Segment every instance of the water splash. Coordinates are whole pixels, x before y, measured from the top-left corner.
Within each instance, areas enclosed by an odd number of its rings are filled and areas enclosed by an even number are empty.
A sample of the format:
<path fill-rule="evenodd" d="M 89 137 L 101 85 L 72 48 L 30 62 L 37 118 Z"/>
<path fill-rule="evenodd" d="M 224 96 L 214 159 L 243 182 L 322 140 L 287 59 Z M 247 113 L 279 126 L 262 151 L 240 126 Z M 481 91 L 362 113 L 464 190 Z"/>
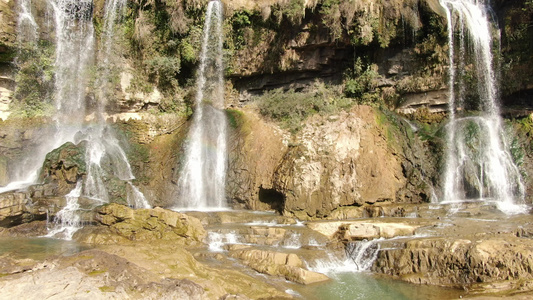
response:
<path fill-rule="evenodd" d="M 76 186 L 70 193 L 65 196 L 66 200 L 66 206 L 61 210 L 56 215 L 53 227 L 49 229 L 49 233 L 45 236 L 48 237 L 59 238 L 67 240 L 71 240 L 74 233 L 80 229 L 82 224 L 81 219 L 79 214 L 80 206 L 78 200 L 81 195 L 82 187 L 82 183 L 78 182 Z"/>
<path fill-rule="evenodd" d="M 369 270 L 372 266 L 377 257 L 380 247 L 379 242 L 384 239 L 376 239 L 368 241 L 366 240 L 351 243 L 347 244 L 346 249 L 347 256 L 354 262 L 357 271 L 362 271 Z"/>
<path fill-rule="evenodd" d="M 208 4 L 204 26 L 202 47 L 197 78 L 196 95 L 196 107 L 185 150 L 184 166 L 181 171 L 178 185 L 180 193 L 176 209 L 221 209 L 226 207 L 225 192 L 225 186 L 227 162 L 227 143 L 226 138 L 227 124 L 225 112 L 221 110 L 224 105 L 224 89 L 222 53 L 223 35 L 222 21 L 223 15 L 221 1 L 212 1 Z"/>
<path fill-rule="evenodd" d="M 498 93 L 491 49 L 493 41 L 487 9 L 483 1 L 467 0 L 440 0 L 441 6 L 445 9 L 448 22 L 449 54 L 449 102 L 450 120 L 446 128 L 448 145 L 444 178 L 444 201 L 475 199 L 482 201 L 488 198 L 498 202 L 505 213 L 517 213 L 523 210 L 516 202 L 524 202 L 524 188 L 519 171 L 513 160 L 509 151 L 497 101 Z M 466 107 L 464 94 L 465 83 L 461 81 L 462 76 L 457 76 L 457 72 L 464 72 L 466 45 L 465 30 L 469 33 L 469 41 L 472 45 L 475 66 L 477 73 L 479 102 L 476 109 L 480 114 L 476 116 L 465 116 Z M 459 56 L 455 52 L 455 34 L 458 30 Z M 459 59 L 456 63 L 456 55 Z"/>
<path fill-rule="evenodd" d="M 146 198 L 142 192 L 134 185 L 129 180 L 128 184 L 130 188 L 128 189 L 127 200 L 129 205 L 134 207 L 135 208 L 151 208 L 151 206 Z"/>
<path fill-rule="evenodd" d="M 282 241 L 281 245 L 283 248 L 292 249 L 297 249 L 301 248 L 302 245 L 301 240 L 301 234 L 296 232 L 293 232 L 289 234 L 289 236 Z"/>
<path fill-rule="evenodd" d="M 209 246 L 208 247 L 209 251 L 216 252 L 224 252 L 223 246 L 230 244 L 242 244 L 240 241 L 239 236 L 236 232 L 232 231 L 227 233 L 212 232 L 208 232 L 207 242 Z"/>

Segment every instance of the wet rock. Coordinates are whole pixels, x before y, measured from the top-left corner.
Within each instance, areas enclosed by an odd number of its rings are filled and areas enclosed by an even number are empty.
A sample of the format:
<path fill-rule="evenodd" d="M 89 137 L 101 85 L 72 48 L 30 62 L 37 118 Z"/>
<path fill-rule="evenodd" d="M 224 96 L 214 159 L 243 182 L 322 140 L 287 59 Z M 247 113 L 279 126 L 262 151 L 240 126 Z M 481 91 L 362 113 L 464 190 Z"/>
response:
<path fill-rule="evenodd" d="M 255 249 L 251 249 L 247 250 L 239 250 L 231 252 L 230 255 L 243 261 L 243 263 L 249 266 L 255 270 L 262 273 L 275 276 L 281 276 L 291 281 L 303 284 L 309 284 L 329 280 L 329 278 L 325 275 L 307 270 L 303 268 L 303 262 L 296 254 L 290 253 L 291 254 Z"/>
<path fill-rule="evenodd" d="M 47 154 L 46 158 L 43 164 L 39 178 L 48 185 L 52 185 L 56 187 L 54 191 L 54 195 L 66 195 L 74 188 L 77 182 L 87 172 L 85 159 L 86 155 L 86 142 L 83 142 L 78 145 L 69 142 Z"/>
<path fill-rule="evenodd" d="M 48 233 L 47 225 L 47 221 L 32 221 L 34 222 L 27 223 L 12 227 L 8 228 L 0 228 L 0 236 L 17 237 L 30 237 L 43 236 Z"/>

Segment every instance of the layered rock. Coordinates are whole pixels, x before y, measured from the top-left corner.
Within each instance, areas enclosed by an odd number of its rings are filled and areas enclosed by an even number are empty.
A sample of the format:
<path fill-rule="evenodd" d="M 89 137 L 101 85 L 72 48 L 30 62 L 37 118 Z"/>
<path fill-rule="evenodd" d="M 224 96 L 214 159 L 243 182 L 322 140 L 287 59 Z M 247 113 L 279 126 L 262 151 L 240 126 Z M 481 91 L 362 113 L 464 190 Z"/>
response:
<path fill-rule="evenodd" d="M 382 222 L 368 220 L 370 221 L 352 221 L 330 222 L 311 222 L 307 224 L 308 227 L 332 239 L 335 238 L 339 239 L 345 242 L 357 240 L 370 240 L 380 238 L 391 238 L 399 236 L 407 236 L 414 235 L 416 230 L 421 225 L 414 225 L 403 222 Z"/>
<path fill-rule="evenodd" d="M 392 249 L 380 252 L 376 263 L 372 269 L 377 272 L 399 277 L 404 280 L 415 283 L 455 286 L 484 289 L 500 285 L 499 290 L 531 290 L 533 286 L 533 244 L 529 239 L 518 239 L 511 237 L 473 240 L 448 237 L 450 238 L 430 238 L 408 241 L 403 249 Z"/>

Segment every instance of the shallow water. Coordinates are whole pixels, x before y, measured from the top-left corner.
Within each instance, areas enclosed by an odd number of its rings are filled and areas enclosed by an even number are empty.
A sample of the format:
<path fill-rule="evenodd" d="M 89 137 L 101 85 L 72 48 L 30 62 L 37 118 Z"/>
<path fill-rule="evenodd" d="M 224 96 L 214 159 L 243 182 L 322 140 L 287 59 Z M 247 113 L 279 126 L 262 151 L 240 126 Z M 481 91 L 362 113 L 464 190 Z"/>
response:
<path fill-rule="evenodd" d="M 55 255 L 66 255 L 64 256 L 72 255 L 85 250 L 89 249 L 89 247 L 73 241 L 43 237 L 25 238 L 0 238 L 0 256 L 8 254 L 12 257 L 19 259 L 28 258 L 36 260 L 42 260 Z"/>
<path fill-rule="evenodd" d="M 322 284 L 298 288 L 297 292 L 305 299 L 330 300 L 339 300 L 343 299 L 350 300 L 362 299 L 366 300 L 412 300 L 433 299 L 437 300 L 444 299 L 458 299 L 464 292 L 460 290 L 443 288 L 432 286 L 411 284 L 395 280 L 382 278 L 367 272 L 343 272 L 345 273 L 328 274 L 332 280 Z"/>

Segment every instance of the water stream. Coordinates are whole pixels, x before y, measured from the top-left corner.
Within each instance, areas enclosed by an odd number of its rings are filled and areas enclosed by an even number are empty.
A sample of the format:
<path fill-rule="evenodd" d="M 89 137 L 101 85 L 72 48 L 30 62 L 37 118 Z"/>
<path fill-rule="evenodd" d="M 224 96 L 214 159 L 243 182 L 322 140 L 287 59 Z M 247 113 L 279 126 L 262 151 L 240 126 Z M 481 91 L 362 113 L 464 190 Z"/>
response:
<path fill-rule="evenodd" d="M 524 209 L 516 203 L 523 203 L 524 188 L 518 168 L 514 163 L 509 150 L 498 103 L 498 91 L 492 52 L 494 38 L 485 1 L 465 0 L 440 0 L 440 4 L 445 9 L 448 23 L 449 55 L 449 108 L 450 120 L 446 127 L 447 135 L 446 163 L 443 181 L 443 202 L 462 200 L 496 201 L 503 212 L 510 213 L 521 213 Z M 467 42 L 471 43 L 473 62 L 478 82 L 477 89 L 479 99 L 473 108 L 465 96 L 466 84 L 463 79 L 465 73 Z M 478 112 L 474 114 L 467 111 L 472 109 Z"/>
<path fill-rule="evenodd" d="M 200 55 L 200 62 L 197 75 L 195 109 L 185 148 L 185 156 L 178 183 L 179 193 L 175 209 L 191 209 L 195 210 L 222 209 L 226 207 L 225 188 L 227 161 L 227 122 L 224 110 L 223 54 L 222 50 L 223 40 L 223 33 L 222 22 L 223 16 L 222 5 L 220 1 L 212 1 L 208 4 L 203 32 L 202 49 Z"/>

